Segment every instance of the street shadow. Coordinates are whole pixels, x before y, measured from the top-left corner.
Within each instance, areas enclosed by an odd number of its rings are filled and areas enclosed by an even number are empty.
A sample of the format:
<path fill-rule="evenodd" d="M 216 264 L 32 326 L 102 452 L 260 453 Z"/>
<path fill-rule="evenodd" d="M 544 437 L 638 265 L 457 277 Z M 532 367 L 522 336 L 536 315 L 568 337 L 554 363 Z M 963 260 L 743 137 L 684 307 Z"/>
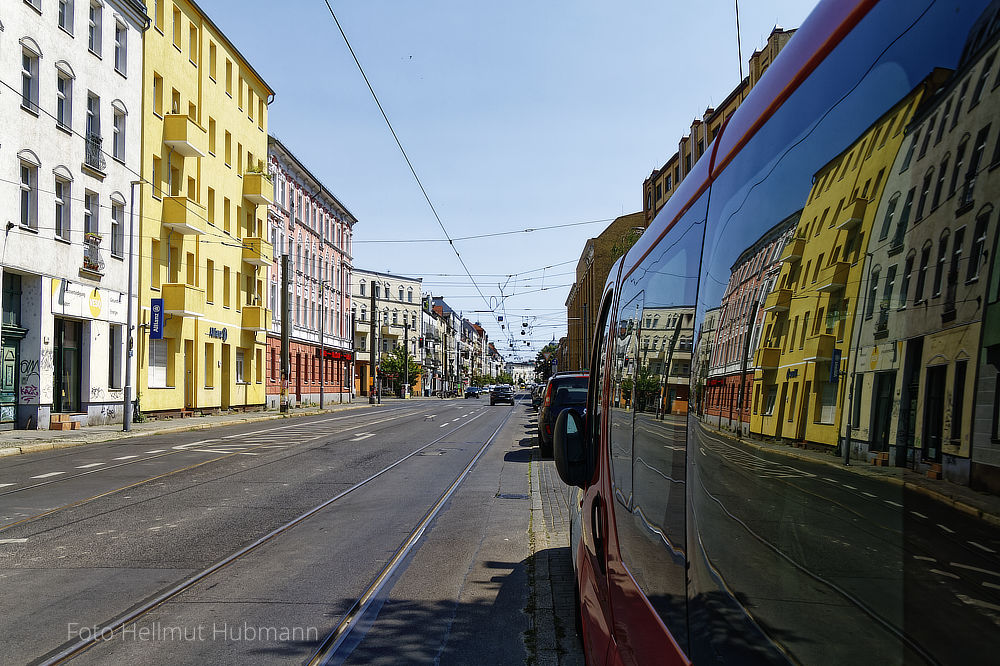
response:
<path fill-rule="evenodd" d="M 504 456 L 504 461 L 509 462 L 515 462 L 526 463 L 531 461 L 532 453 L 530 449 L 526 448 L 516 450 L 507 452 Z"/>

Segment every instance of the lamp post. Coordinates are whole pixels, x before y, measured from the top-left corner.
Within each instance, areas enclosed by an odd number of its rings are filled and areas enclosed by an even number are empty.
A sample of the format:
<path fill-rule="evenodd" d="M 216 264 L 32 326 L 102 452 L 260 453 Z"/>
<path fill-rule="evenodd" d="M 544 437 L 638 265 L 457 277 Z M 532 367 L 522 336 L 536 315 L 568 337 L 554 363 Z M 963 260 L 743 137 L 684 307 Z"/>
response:
<path fill-rule="evenodd" d="M 134 218 L 135 188 L 142 183 L 137 180 L 130 183 L 130 217 L 129 240 L 128 285 L 127 299 L 126 342 L 125 374 L 123 396 L 123 431 L 128 433 L 131 429 L 131 383 L 132 379 L 131 362 L 134 347 L 132 334 L 134 313 L 132 300 L 133 296 L 132 292 L 134 277 L 133 272 L 135 223 Z"/>
<path fill-rule="evenodd" d="M 321 295 L 320 318 L 320 406 L 321 411 L 324 407 L 325 358 L 325 319 L 326 315 L 325 308 L 325 292 L 327 280 L 320 280 L 320 287 Z"/>

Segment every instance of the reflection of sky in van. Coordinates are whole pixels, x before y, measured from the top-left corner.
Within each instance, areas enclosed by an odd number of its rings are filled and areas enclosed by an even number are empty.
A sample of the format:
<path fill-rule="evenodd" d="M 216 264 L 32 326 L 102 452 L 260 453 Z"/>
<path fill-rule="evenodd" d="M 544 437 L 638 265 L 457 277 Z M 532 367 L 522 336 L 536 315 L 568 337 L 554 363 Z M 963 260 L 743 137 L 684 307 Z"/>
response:
<path fill-rule="evenodd" d="M 955 12 L 954 3 L 936 2 L 926 9 L 908 0 L 880 4 L 795 92 L 791 100 L 778 111 L 716 180 L 711 191 L 711 216 L 722 223 L 711 226 L 705 247 L 714 249 L 713 255 L 706 257 L 700 291 L 700 302 L 710 307 L 720 303 L 730 276 L 729 268 L 740 253 L 755 242 L 763 219 L 774 223 L 803 207 L 811 187 L 813 175 L 868 129 L 872 118 L 879 117 L 904 97 L 935 67 L 955 68 L 965 41 L 965 34 L 955 34 L 958 25 L 968 26 L 965 10 Z M 885 25 L 899 24 L 900 13 L 919 20 L 882 56 L 872 51 L 884 42 Z M 790 146 L 786 151 L 769 160 L 763 159 L 760 151 L 771 151 L 776 146 Z M 867 72 L 862 79 L 843 79 L 842 72 Z M 823 103 L 834 97 L 841 100 L 824 115 Z M 900 47 L 908 56 L 902 65 L 892 55 Z M 838 147 L 836 152 L 816 152 L 813 146 Z M 982 7 L 971 10 L 978 14 Z"/>

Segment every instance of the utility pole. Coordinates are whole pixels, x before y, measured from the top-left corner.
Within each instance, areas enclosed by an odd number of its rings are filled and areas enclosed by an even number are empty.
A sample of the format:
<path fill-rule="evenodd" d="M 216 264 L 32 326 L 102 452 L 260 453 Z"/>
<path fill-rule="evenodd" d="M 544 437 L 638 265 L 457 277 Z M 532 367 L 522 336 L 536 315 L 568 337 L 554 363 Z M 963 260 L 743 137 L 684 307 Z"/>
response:
<path fill-rule="evenodd" d="M 134 281 L 133 274 L 134 252 L 135 218 L 135 186 L 141 185 L 141 181 L 132 181 L 130 195 L 129 249 L 128 283 L 126 331 L 125 377 L 124 381 L 123 404 L 123 431 L 127 432 L 131 430 L 131 418 L 132 414 L 131 401 L 131 367 L 134 347 L 133 340 L 133 313 L 132 290 Z"/>
<path fill-rule="evenodd" d="M 402 389 L 402 396 L 400 397 L 406 398 L 409 384 L 408 365 L 408 336 L 409 324 L 404 323 L 404 383 Z"/>
<path fill-rule="evenodd" d="M 320 409 L 324 409 L 324 392 L 325 370 L 325 339 L 324 335 L 325 329 L 325 292 L 326 280 L 320 281 L 321 293 L 320 324 Z"/>
<path fill-rule="evenodd" d="M 289 289 L 290 255 L 286 253 L 282 255 L 281 266 L 281 376 L 280 413 L 287 413 L 289 409 L 289 398 L 288 393 L 290 374 L 290 306 Z"/>
<path fill-rule="evenodd" d="M 375 356 L 376 342 L 376 323 L 377 315 L 375 293 L 375 283 L 373 279 L 371 286 L 371 308 L 370 331 L 370 363 L 371 385 L 369 393 L 369 404 L 375 404 L 376 376 L 376 361 Z"/>
<path fill-rule="evenodd" d="M 355 381 L 355 369 L 356 347 L 355 343 L 356 321 L 356 312 L 352 309 L 350 322 L 350 346 L 351 354 L 349 364 L 349 377 L 350 385 L 349 402 L 353 402 Z"/>

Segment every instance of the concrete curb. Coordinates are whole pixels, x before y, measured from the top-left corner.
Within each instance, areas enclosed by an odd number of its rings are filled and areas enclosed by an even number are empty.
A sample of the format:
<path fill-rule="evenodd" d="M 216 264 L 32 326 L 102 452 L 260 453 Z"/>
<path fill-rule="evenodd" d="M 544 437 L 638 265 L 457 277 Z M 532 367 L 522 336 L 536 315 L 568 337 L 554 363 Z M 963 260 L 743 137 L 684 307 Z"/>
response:
<path fill-rule="evenodd" d="M 310 416 L 370 407 L 367 402 L 362 405 L 354 403 L 330 409 L 316 409 L 288 414 L 263 414 L 259 416 L 206 423 L 192 423 L 181 425 L 172 425 L 161 428 L 125 432 L 121 431 L 99 431 L 84 439 L 55 439 L 51 441 L 40 441 L 22 444 L 10 445 L 0 442 L 0 458 L 25 454 L 69 448 L 90 444 L 104 443 L 145 437 L 154 435 L 196 431 L 236 425 L 277 420 L 303 416 Z"/>

